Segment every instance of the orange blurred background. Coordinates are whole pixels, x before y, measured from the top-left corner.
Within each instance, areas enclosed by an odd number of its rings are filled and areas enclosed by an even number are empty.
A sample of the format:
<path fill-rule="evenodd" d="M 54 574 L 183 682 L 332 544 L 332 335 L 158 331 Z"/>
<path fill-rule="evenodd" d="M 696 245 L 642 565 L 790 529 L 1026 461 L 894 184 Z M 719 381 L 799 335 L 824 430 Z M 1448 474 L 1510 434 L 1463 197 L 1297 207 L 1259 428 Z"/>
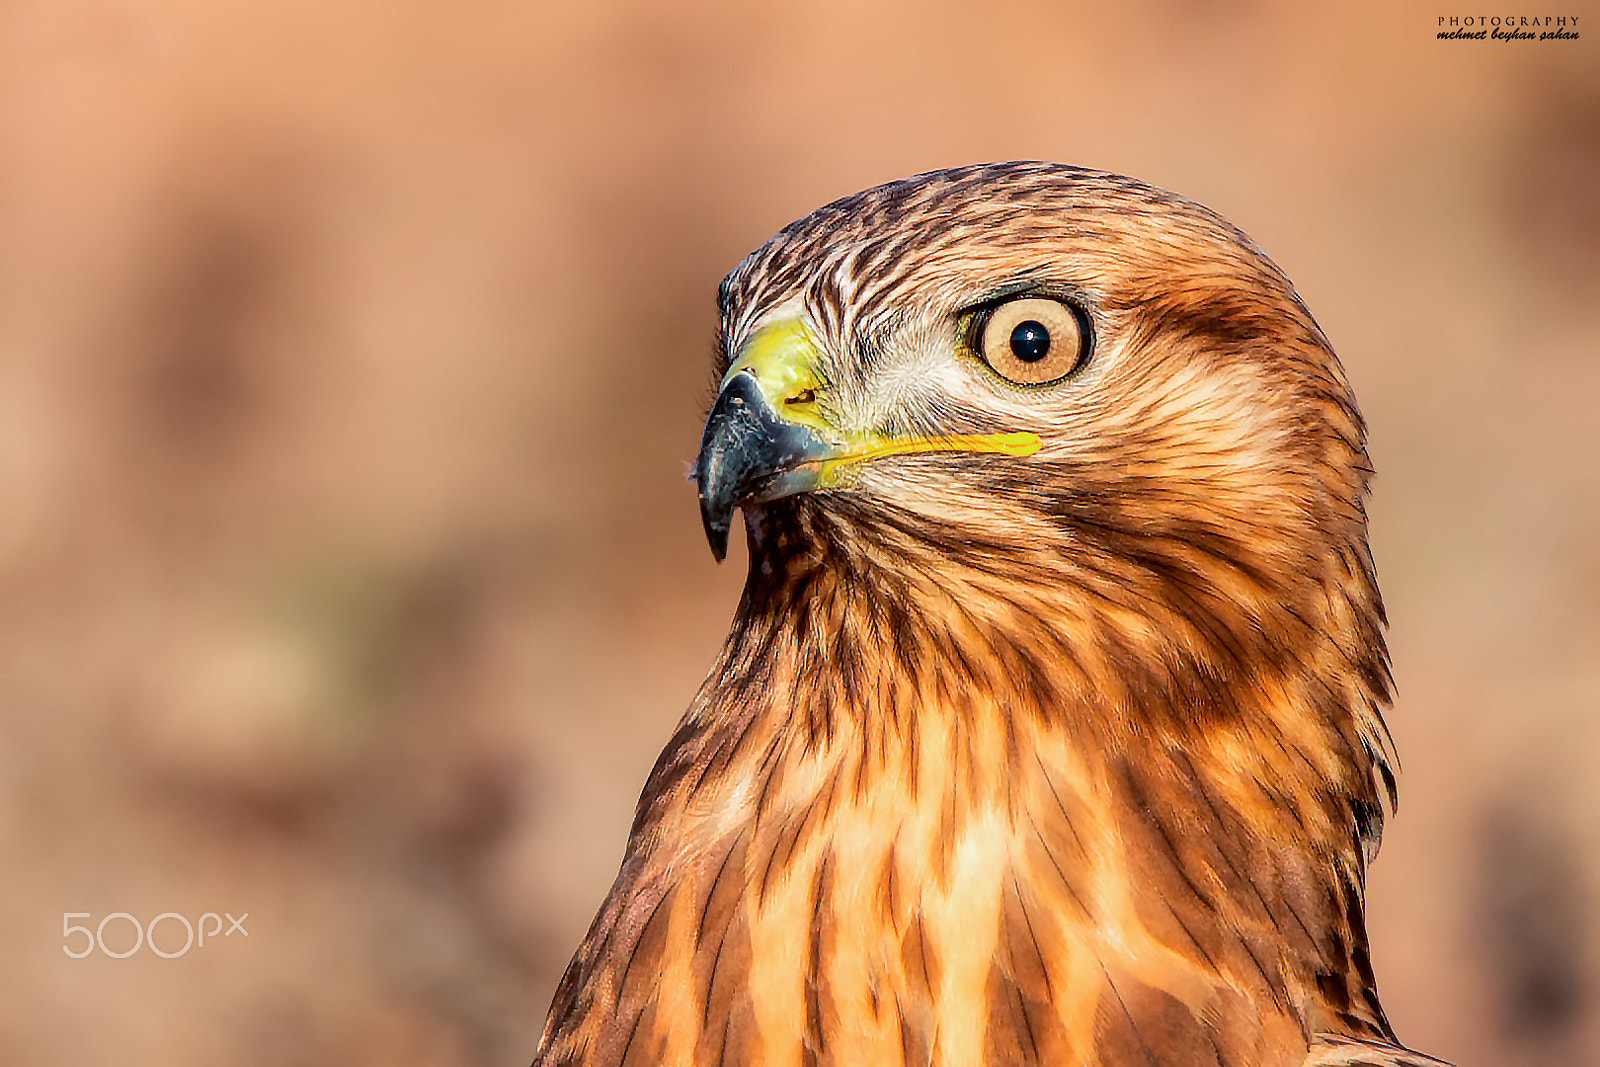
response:
<path fill-rule="evenodd" d="M 1404 761 L 1401 806 L 1371 880 L 1371 922 L 1381 990 L 1404 1040 L 1467 1065 L 1600 1063 L 1600 76 L 1595 27 L 1564 43 L 1436 41 L 1437 4 L 1066 3 L 542 4 L 533 2 L 16 0 L 0 6 L 0 1062 L 22 1065 L 517 1065 L 528 1061 L 555 981 L 615 872 L 637 789 L 720 644 L 742 577 L 742 560 L 713 565 L 684 472 L 699 443 L 718 278 L 780 225 L 839 195 L 916 171 L 988 159 L 1053 158 L 1132 174 L 1211 204 L 1253 235 L 1294 279 L 1343 357 L 1372 427 L 1374 544 L 1389 605 L 1400 698 L 1390 718 Z M 66 957 L 60 915 L 248 914 L 245 929 L 174 957 Z M 119 918 L 101 931 L 113 951 L 134 943 Z M 157 944 L 175 952 L 184 930 L 166 919 Z"/>

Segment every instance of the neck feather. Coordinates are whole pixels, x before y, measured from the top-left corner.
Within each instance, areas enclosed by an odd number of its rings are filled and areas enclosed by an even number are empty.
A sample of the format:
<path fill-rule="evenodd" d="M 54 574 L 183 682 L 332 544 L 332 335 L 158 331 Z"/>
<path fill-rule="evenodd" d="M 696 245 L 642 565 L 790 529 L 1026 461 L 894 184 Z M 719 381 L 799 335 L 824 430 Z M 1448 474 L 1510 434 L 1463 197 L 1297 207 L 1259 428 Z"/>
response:
<path fill-rule="evenodd" d="M 1145 1063 L 1158 1034 L 1164 1062 L 1299 1063 L 1309 1033 L 1388 1039 L 1367 956 L 1361 885 L 1382 824 L 1381 782 L 1392 790 L 1380 712 L 1388 686 L 1378 598 L 1362 543 L 1331 544 L 1287 585 L 1270 586 L 1236 544 L 1213 547 L 1234 564 L 1207 584 L 1186 580 L 1195 563 L 1157 545 L 1079 543 L 1071 558 L 968 536 L 953 540 L 909 513 L 850 514 L 806 499 L 767 508 L 751 522 L 751 577 L 722 657 L 646 787 L 620 879 L 561 987 L 546 1046 L 610 1050 L 591 1062 L 619 1062 L 643 1031 L 665 1057 L 732 1040 L 763 1051 L 752 1062 L 792 1062 L 780 1047 L 791 1034 L 798 1063 L 849 1032 L 861 1043 L 839 1054 L 886 1062 L 998 1062 L 1009 1058 L 1083 1064 Z M 674 980 L 686 991 L 681 1002 L 661 991 Z"/>

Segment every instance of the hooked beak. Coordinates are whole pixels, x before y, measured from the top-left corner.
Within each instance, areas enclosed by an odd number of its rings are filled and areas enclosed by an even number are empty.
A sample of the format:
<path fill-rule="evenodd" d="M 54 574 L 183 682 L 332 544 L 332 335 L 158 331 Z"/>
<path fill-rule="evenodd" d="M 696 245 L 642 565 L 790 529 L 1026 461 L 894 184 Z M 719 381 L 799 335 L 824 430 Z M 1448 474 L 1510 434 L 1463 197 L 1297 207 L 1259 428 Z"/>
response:
<path fill-rule="evenodd" d="M 816 487 L 826 464 L 844 451 L 817 410 L 816 394 L 823 386 L 820 354 L 801 320 L 787 318 L 761 328 L 748 340 L 727 372 L 705 427 L 696 473 L 703 524 L 714 556 L 719 562 L 724 558 L 733 508 L 737 506 L 768 501 Z"/>
<path fill-rule="evenodd" d="M 772 500 L 814 487 L 824 462 L 836 452 L 813 428 L 783 419 L 765 395 L 756 376 L 746 369 L 730 376 L 715 402 L 706 425 L 696 469 L 702 519 L 711 550 L 719 562 L 725 557 L 732 513 L 735 506 Z"/>

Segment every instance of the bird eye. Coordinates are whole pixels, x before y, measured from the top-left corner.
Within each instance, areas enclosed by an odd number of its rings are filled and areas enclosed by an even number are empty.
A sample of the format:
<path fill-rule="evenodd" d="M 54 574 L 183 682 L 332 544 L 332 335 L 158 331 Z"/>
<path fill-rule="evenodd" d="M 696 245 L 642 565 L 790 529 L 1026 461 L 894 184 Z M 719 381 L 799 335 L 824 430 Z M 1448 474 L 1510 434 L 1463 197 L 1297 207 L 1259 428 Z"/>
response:
<path fill-rule="evenodd" d="M 1021 384 L 1043 384 L 1064 378 L 1078 368 L 1087 353 L 1087 327 L 1073 308 L 1059 301 L 1047 298 L 1031 297 L 1010 301 L 997 307 L 978 319 L 975 346 L 981 358 L 998 374 L 1010 381 Z"/>

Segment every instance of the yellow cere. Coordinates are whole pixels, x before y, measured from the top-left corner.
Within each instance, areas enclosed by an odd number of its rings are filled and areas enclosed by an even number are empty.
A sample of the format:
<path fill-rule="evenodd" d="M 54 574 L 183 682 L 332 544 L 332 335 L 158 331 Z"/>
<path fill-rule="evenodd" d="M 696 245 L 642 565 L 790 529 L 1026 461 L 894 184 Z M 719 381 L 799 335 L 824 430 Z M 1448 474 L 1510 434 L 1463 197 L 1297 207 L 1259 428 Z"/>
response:
<path fill-rule="evenodd" d="M 813 429 L 838 450 L 820 461 L 820 484 L 827 485 L 838 468 L 861 461 L 901 454 L 936 452 L 971 452 L 1026 457 L 1038 452 L 1042 445 L 1039 435 L 1025 431 L 984 434 L 956 434 L 888 438 L 872 433 L 850 432 L 829 424 L 820 413 L 814 394 L 826 385 L 820 369 L 821 354 L 801 318 L 791 318 L 770 323 L 757 331 L 743 347 L 722 381 L 723 386 L 737 373 L 751 372 L 774 411 L 784 420 Z"/>
<path fill-rule="evenodd" d="M 763 394 L 776 412 L 785 420 L 810 427 L 828 438 L 835 433 L 821 417 L 814 400 L 814 392 L 825 384 L 820 368 L 821 355 L 802 320 L 794 318 L 777 321 L 761 328 L 745 344 L 722 380 L 723 387 L 737 374 L 748 371 L 754 375 Z"/>

